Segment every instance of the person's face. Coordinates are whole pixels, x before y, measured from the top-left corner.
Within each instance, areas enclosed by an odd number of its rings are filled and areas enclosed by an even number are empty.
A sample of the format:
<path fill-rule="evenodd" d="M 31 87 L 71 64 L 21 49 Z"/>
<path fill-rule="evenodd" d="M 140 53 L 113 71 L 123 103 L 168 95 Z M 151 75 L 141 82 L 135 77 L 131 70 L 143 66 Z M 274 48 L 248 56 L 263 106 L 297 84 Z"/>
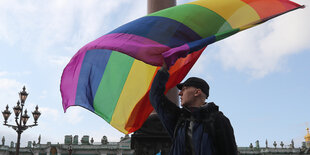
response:
<path fill-rule="evenodd" d="M 184 107 L 184 106 L 188 107 L 192 106 L 190 105 L 193 104 L 194 100 L 196 95 L 195 95 L 197 91 L 197 88 L 190 86 L 183 86 L 181 91 L 180 89 L 179 95 L 181 100 L 181 106 Z"/>

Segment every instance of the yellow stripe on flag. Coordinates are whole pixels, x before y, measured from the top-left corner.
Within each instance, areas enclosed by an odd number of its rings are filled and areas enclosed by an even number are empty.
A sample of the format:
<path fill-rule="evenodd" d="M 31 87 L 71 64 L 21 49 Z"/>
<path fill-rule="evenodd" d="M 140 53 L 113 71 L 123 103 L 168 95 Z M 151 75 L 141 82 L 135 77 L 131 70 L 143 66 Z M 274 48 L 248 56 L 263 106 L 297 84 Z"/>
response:
<path fill-rule="evenodd" d="M 135 60 L 132 65 L 132 67 L 129 74 L 121 94 L 117 104 L 114 111 L 110 124 L 114 127 L 121 131 L 121 132 L 128 133 L 125 129 L 124 129 L 128 119 L 135 106 L 145 94 L 147 91 L 152 80 L 157 67 L 146 64 L 144 62 L 137 60 Z"/>
<path fill-rule="evenodd" d="M 258 20 L 260 19 L 259 15 L 257 14 L 255 10 L 246 3 L 240 0 L 200 0 L 193 2 L 187 4 L 192 4 L 199 5 L 203 7 L 207 8 L 215 12 L 219 15 L 223 17 L 232 27 L 233 29 L 241 27 Z"/>

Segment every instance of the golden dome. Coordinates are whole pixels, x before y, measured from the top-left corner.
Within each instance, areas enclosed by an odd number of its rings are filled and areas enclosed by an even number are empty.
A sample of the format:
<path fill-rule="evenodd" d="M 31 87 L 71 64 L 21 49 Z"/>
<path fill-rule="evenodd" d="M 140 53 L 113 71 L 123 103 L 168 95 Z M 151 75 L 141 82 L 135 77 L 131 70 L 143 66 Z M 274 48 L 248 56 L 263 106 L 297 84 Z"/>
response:
<path fill-rule="evenodd" d="M 310 137 L 309 128 L 305 129 L 307 130 L 307 135 L 305 136 L 305 140 L 306 142 L 310 142 Z"/>

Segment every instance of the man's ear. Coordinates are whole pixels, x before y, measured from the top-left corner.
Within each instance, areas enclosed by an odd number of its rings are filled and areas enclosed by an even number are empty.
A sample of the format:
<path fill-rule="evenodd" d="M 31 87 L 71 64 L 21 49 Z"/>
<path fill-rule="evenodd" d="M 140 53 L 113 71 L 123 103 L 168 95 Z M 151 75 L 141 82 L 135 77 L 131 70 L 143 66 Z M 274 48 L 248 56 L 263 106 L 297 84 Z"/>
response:
<path fill-rule="evenodd" d="M 202 92 L 201 89 L 196 89 L 195 92 L 194 96 L 198 96 L 201 95 Z"/>

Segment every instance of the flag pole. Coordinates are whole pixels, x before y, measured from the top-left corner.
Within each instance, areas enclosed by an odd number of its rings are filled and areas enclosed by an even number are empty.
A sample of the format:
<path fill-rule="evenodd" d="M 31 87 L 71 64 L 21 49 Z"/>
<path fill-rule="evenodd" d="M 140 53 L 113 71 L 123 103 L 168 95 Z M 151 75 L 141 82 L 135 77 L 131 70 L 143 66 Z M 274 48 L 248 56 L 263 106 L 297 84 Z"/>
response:
<path fill-rule="evenodd" d="M 147 9 L 148 14 L 164 9 L 175 6 L 176 4 L 176 0 L 148 0 L 148 4 Z"/>
<path fill-rule="evenodd" d="M 175 6 L 176 4 L 176 0 L 148 0 L 147 5 L 147 12 L 148 14 L 164 9 Z M 175 86 L 174 88 L 170 89 L 166 95 L 168 99 L 169 99 L 178 106 L 179 106 L 178 90 Z"/>

